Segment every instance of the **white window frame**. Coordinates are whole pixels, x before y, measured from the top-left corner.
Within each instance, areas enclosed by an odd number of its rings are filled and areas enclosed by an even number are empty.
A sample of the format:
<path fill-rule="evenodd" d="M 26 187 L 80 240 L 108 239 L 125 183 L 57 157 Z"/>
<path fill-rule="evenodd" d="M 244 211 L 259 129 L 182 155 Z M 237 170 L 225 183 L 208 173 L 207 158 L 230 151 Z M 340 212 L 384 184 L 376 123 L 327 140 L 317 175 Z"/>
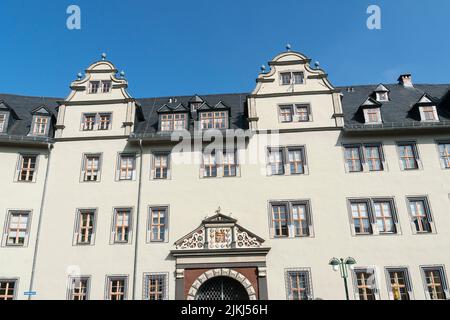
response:
<path fill-rule="evenodd" d="M 133 216 L 134 209 L 135 208 L 131 207 L 121 206 L 123 207 L 114 207 L 113 209 L 112 220 L 111 228 L 110 243 L 112 245 L 119 245 L 132 244 L 133 236 L 133 225 L 134 221 Z M 129 218 L 128 219 L 128 237 L 127 241 L 117 241 L 116 238 L 116 234 L 117 212 L 119 211 L 128 211 Z"/>
<path fill-rule="evenodd" d="M 151 153 L 151 161 L 150 176 L 150 180 L 163 181 L 167 180 L 171 180 L 171 177 L 172 155 L 171 151 L 162 151 L 164 150 L 158 151 L 156 150 Z M 156 158 L 159 156 L 166 156 L 167 158 L 167 177 L 165 178 L 160 178 L 156 177 Z"/>
<path fill-rule="evenodd" d="M 381 124 L 383 123 L 381 113 L 381 109 L 382 108 L 378 107 L 373 108 L 367 107 L 363 109 L 365 121 L 365 124 Z M 371 110 L 376 110 L 378 121 L 370 121 L 369 112 Z"/>
<path fill-rule="evenodd" d="M 418 145 L 415 141 L 406 141 L 404 142 L 396 142 L 399 165 L 402 172 L 403 171 L 412 171 L 423 170 L 423 167 L 419 150 Z M 406 168 L 403 163 L 401 156 L 400 148 L 405 146 L 412 146 L 413 150 L 413 154 L 416 164 L 416 168 Z"/>
<path fill-rule="evenodd" d="M 3 232 L 2 243 L 2 247 L 27 248 L 28 247 L 31 230 L 32 222 L 32 218 L 33 210 L 27 209 L 8 209 L 7 211 L 4 228 Z M 23 244 L 8 244 L 9 232 L 12 214 L 17 214 L 19 213 L 25 213 L 28 215 L 26 233 Z"/>
<path fill-rule="evenodd" d="M 442 169 L 445 170 L 449 170 L 450 168 L 450 141 L 436 141 L 437 150 L 440 164 Z M 446 154 L 445 153 L 445 158 L 448 159 L 447 162 L 445 162 L 446 160 L 443 159 L 440 148 L 442 145 L 443 147 L 444 145 Z M 449 148 L 446 147 L 449 146 Z"/>
<path fill-rule="evenodd" d="M 312 118 L 311 105 L 310 103 L 288 103 L 284 104 L 278 104 L 277 107 L 278 116 L 278 120 L 280 124 L 295 123 L 305 123 L 312 122 Z M 291 116 L 289 121 L 287 121 L 283 120 L 282 116 L 282 112 L 281 112 L 284 108 L 288 109 L 289 108 Z M 300 118 L 300 114 L 298 111 L 299 108 L 306 108 L 307 110 L 308 119 L 306 120 L 301 120 Z"/>
<path fill-rule="evenodd" d="M 83 153 L 82 159 L 81 170 L 80 178 L 80 182 L 85 183 L 96 183 L 101 182 L 102 171 L 103 159 L 103 154 L 101 153 Z M 90 157 L 97 157 L 99 158 L 98 167 L 97 180 L 85 180 L 86 176 L 86 166 L 87 158 Z"/>
<path fill-rule="evenodd" d="M 387 102 L 391 101 L 389 99 L 389 92 L 387 91 L 379 91 L 381 92 L 376 92 L 376 100 L 380 102 Z M 387 98 L 382 98 L 384 96 Z"/>
<path fill-rule="evenodd" d="M 148 206 L 147 214 L 146 235 L 146 241 L 149 245 L 151 243 L 154 244 L 161 244 L 168 243 L 169 241 L 169 224 L 170 210 L 169 205 L 150 205 L 152 206 Z M 164 232 L 164 239 L 158 240 L 156 240 L 152 239 L 152 228 L 151 228 L 153 219 L 152 212 L 153 214 L 153 209 L 162 209 L 165 211 Z"/>
<path fill-rule="evenodd" d="M 301 70 L 286 70 L 284 71 L 280 71 L 279 74 L 279 85 L 282 86 L 301 85 L 305 85 L 306 83 L 306 76 L 305 71 Z M 294 78 L 294 74 L 297 74 L 295 73 L 299 73 L 303 74 L 303 82 L 301 83 L 295 83 Z M 289 83 L 283 83 L 283 75 L 285 75 L 286 74 L 290 74 L 290 79 Z"/>
<path fill-rule="evenodd" d="M 81 117 L 80 126 L 80 131 L 84 132 L 101 131 L 108 131 L 112 130 L 113 116 L 113 112 L 111 111 L 107 111 L 105 112 L 90 112 L 82 113 Z M 110 119 L 109 120 L 109 124 L 107 129 L 100 129 L 100 117 L 105 115 L 108 115 Z M 89 117 L 87 116 L 94 117 L 94 121 L 92 124 L 92 129 L 85 129 L 86 117 Z"/>
<path fill-rule="evenodd" d="M 94 246 L 95 244 L 96 234 L 98 215 L 98 209 L 96 208 L 79 208 L 76 210 L 74 228 L 73 242 L 73 246 Z M 90 243 L 82 243 L 79 241 L 80 231 L 81 213 L 84 212 L 88 212 L 92 210 L 93 214 L 92 233 Z"/>
<path fill-rule="evenodd" d="M 7 131 L 9 122 L 10 114 L 9 112 L 0 111 L 0 116 L 3 116 L 4 118 L 3 122 L 0 122 L 0 134 L 8 132 Z"/>
<path fill-rule="evenodd" d="M 35 183 L 37 180 L 39 162 L 40 154 L 32 153 L 19 153 L 18 160 L 16 165 L 16 169 L 15 173 L 14 182 L 21 183 Z M 35 167 L 33 173 L 33 177 L 31 181 L 25 180 L 20 180 L 21 169 L 22 163 L 24 157 L 34 157 L 36 158 L 35 163 Z"/>
<path fill-rule="evenodd" d="M 293 176 L 291 177 L 309 175 L 309 170 L 307 150 L 305 145 L 287 145 L 283 146 L 268 146 L 266 153 L 266 172 L 267 176 Z M 301 161 L 303 168 L 303 172 L 299 173 L 291 172 L 289 157 L 289 152 L 293 150 L 300 150 L 302 157 Z M 272 173 L 272 165 L 270 161 L 270 155 L 272 151 L 277 152 L 281 152 L 281 157 L 282 163 L 281 163 L 283 171 L 282 173 Z"/>
<path fill-rule="evenodd" d="M 230 148 L 224 148 L 222 149 L 204 149 L 201 154 L 201 160 L 200 171 L 199 175 L 201 179 L 207 179 L 228 178 L 237 178 L 241 176 L 240 167 L 239 154 L 238 149 Z M 225 159 L 224 155 L 229 153 L 233 153 L 234 157 L 235 175 L 230 175 L 226 176 L 224 168 L 225 164 L 224 163 Z M 206 176 L 205 163 L 205 156 L 209 155 L 214 155 L 214 158 L 216 174 L 215 176 Z"/>
<path fill-rule="evenodd" d="M 30 130 L 30 135 L 33 136 L 48 136 L 51 124 L 51 117 L 47 115 L 35 114 L 32 118 L 32 122 Z M 42 119 L 45 118 L 46 120 L 43 133 L 39 132 L 35 132 L 37 123 L 37 119 Z"/>
<path fill-rule="evenodd" d="M 136 176 L 138 163 L 137 164 L 138 159 L 137 154 L 134 152 L 125 152 L 121 153 L 118 153 L 117 161 L 116 166 L 116 181 L 121 182 L 130 181 L 128 182 L 134 181 L 136 180 Z M 131 178 L 129 179 L 122 179 L 121 176 L 121 160 L 123 156 L 129 156 L 133 157 L 134 161 L 133 162 L 133 170 L 131 174 Z"/>
<path fill-rule="evenodd" d="M 113 86 L 113 82 L 110 80 L 91 80 L 93 81 L 89 81 L 87 88 L 87 94 L 107 94 L 112 92 Z M 109 90 L 110 91 L 104 92 L 103 89 L 103 83 L 110 83 Z M 96 91 L 94 93 L 92 89 L 93 88 L 92 84 L 94 83 L 98 83 L 98 87 Z"/>
<path fill-rule="evenodd" d="M 436 234 L 437 232 L 435 224 L 435 220 L 432 211 L 430 201 L 428 196 L 424 195 L 420 196 L 407 196 L 406 198 L 406 202 L 411 228 L 414 235 L 423 235 Z M 421 232 L 417 231 L 413 218 L 410 203 L 415 201 L 423 201 L 424 205 L 425 214 L 427 217 L 427 219 L 431 229 L 431 232 Z"/>
<path fill-rule="evenodd" d="M 421 121 L 422 122 L 438 122 L 440 121 L 436 106 L 419 106 L 419 110 Z M 432 108 L 433 116 L 435 118 L 431 119 L 426 119 L 425 112 L 424 108 Z"/>

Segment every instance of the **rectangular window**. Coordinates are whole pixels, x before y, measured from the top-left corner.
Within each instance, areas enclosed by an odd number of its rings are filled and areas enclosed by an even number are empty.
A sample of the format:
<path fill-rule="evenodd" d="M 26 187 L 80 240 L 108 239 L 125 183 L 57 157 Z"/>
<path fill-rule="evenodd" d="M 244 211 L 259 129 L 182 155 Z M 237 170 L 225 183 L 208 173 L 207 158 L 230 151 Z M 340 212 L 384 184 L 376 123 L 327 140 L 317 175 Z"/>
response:
<path fill-rule="evenodd" d="M 167 300 L 167 274 L 162 274 L 153 273 L 149 274 L 144 274 L 144 300 Z"/>
<path fill-rule="evenodd" d="M 100 82 L 98 81 L 91 81 L 89 84 L 89 93 L 92 94 L 97 94 L 99 91 L 100 86 Z"/>
<path fill-rule="evenodd" d="M 291 82 L 292 73 L 290 72 L 283 72 L 285 73 L 280 73 L 281 86 L 282 85 L 290 85 L 292 81 Z"/>
<path fill-rule="evenodd" d="M 185 130 L 187 126 L 187 114 L 183 113 L 179 113 L 181 114 L 175 114 L 174 117 L 173 129 L 176 131 Z"/>
<path fill-rule="evenodd" d="M 85 131 L 90 131 L 94 130 L 95 125 L 96 121 L 96 114 L 83 114 L 82 126 L 82 130 Z"/>
<path fill-rule="evenodd" d="M 299 122 L 308 122 L 310 121 L 310 117 L 309 106 L 307 105 L 296 105 L 296 113 Z"/>
<path fill-rule="evenodd" d="M 281 85 L 301 84 L 304 84 L 305 82 L 304 72 L 284 72 L 280 73 L 280 79 Z"/>
<path fill-rule="evenodd" d="M 33 134 L 36 135 L 45 135 L 47 132 L 47 128 L 49 117 L 45 116 L 34 116 L 33 130 Z"/>
<path fill-rule="evenodd" d="M 174 131 L 185 130 L 187 127 L 187 114 L 185 113 L 178 113 L 174 114 L 162 114 L 160 117 L 160 130 L 163 131 L 170 131 L 168 132 Z"/>
<path fill-rule="evenodd" d="M 432 225 L 433 221 L 427 198 L 408 198 L 410 213 L 413 225 L 414 225 L 414 231 L 417 233 L 432 233 L 433 231 Z"/>
<path fill-rule="evenodd" d="M 354 272 L 356 292 L 357 296 L 359 300 L 368 301 L 377 300 L 376 293 L 377 289 L 375 277 L 375 270 L 371 269 L 355 269 Z"/>
<path fill-rule="evenodd" d="M 93 244 L 93 239 L 95 228 L 95 210 L 90 209 L 86 210 L 78 210 L 78 216 L 76 236 L 76 244 L 81 245 L 88 245 Z"/>
<path fill-rule="evenodd" d="M 99 181 L 100 179 L 100 174 L 101 170 L 100 166 L 101 160 L 101 156 L 97 154 L 91 155 L 89 154 L 84 156 L 83 177 L 83 181 L 88 182 Z"/>
<path fill-rule="evenodd" d="M 118 180 L 134 180 L 135 176 L 136 164 L 136 156 L 133 154 L 121 154 L 119 157 L 119 162 L 118 167 L 119 165 L 118 174 Z"/>
<path fill-rule="evenodd" d="M 368 124 L 378 124 L 382 123 L 381 114 L 381 109 L 379 108 L 366 108 L 364 109 L 365 123 Z"/>
<path fill-rule="evenodd" d="M 90 281 L 89 277 L 72 277 L 68 280 L 70 281 L 69 294 L 69 300 L 81 301 L 82 300 L 89 300 L 89 287 Z"/>
<path fill-rule="evenodd" d="M 209 153 L 203 154 L 203 177 L 217 177 L 217 169 L 218 165 L 217 164 L 216 154 L 215 152 L 211 152 Z"/>
<path fill-rule="evenodd" d="M 421 269 L 424 277 L 425 283 L 425 288 L 427 295 L 430 300 L 446 300 L 448 297 L 448 288 L 444 271 L 444 267 L 438 266 L 436 267 L 422 267 Z"/>
<path fill-rule="evenodd" d="M 153 176 L 154 179 L 168 179 L 169 175 L 170 158 L 170 154 L 166 153 L 156 153 L 158 154 L 154 154 L 153 163 L 154 167 Z"/>
<path fill-rule="evenodd" d="M 236 151 L 232 150 L 233 151 L 223 151 L 223 176 L 226 177 L 235 177 L 237 174 L 237 166 Z"/>
<path fill-rule="evenodd" d="M 345 148 L 345 158 L 347 169 L 350 172 L 359 172 L 363 171 L 363 167 L 362 164 L 360 147 L 354 146 L 348 146 L 346 147 Z"/>
<path fill-rule="evenodd" d="M 113 231 L 114 239 L 114 243 L 118 244 L 119 243 L 129 243 L 130 238 L 131 220 L 131 208 L 116 208 L 114 211 L 114 226 Z"/>
<path fill-rule="evenodd" d="M 16 294 L 15 295 L 16 292 L 17 280 L 14 280 L 0 279 L 0 301 L 2 301 L 15 300 Z"/>
<path fill-rule="evenodd" d="M 105 114 L 99 114 L 99 119 L 98 130 L 108 130 L 110 129 L 111 121 L 111 114 L 107 113 L 103 113 Z"/>
<path fill-rule="evenodd" d="M 0 114 L 0 133 L 4 132 L 5 131 L 6 119 L 6 114 Z"/>
<path fill-rule="evenodd" d="M 201 112 L 200 115 L 200 125 L 201 129 L 227 129 L 228 127 L 228 112 L 226 111 L 221 111 L 219 112 Z"/>
<path fill-rule="evenodd" d="M 283 149 L 281 148 L 269 148 L 268 153 L 268 171 L 269 175 L 284 175 L 285 171 L 284 168 L 284 164 Z"/>
<path fill-rule="evenodd" d="M 112 85 L 111 81 L 102 81 L 101 84 L 102 89 L 102 93 L 109 93 L 111 90 Z"/>
<path fill-rule="evenodd" d="M 434 121 L 438 120 L 436 110 L 434 106 L 424 106 L 426 107 L 421 107 L 421 109 L 423 116 L 423 121 Z"/>
<path fill-rule="evenodd" d="M 19 166 L 18 181 L 27 182 L 33 182 L 35 178 L 36 165 L 37 161 L 37 156 L 35 155 L 20 155 L 19 164 Z"/>
<path fill-rule="evenodd" d="M 126 300 L 127 288 L 127 277 L 108 277 L 107 280 L 107 300 Z"/>
<path fill-rule="evenodd" d="M 370 217 L 368 202 L 365 201 L 357 202 L 356 201 L 351 203 L 351 210 L 353 222 L 354 230 L 356 235 L 365 235 L 372 234 L 372 227 Z"/>
<path fill-rule="evenodd" d="M 401 165 L 402 169 L 405 170 L 415 170 L 419 168 L 419 164 L 418 161 L 419 159 L 416 147 L 416 145 L 412 143 L 410 144 L 399 144 L 398 147 Z"/>
<path fill-rule="evenodd" d="M 279 119 L 281 123 L 289 123 L 293 121 L 293 109 L 292 105 L 283 105 L 279 107 Z"/>
<path fill-rule="evenodd" d="M 8 216 L 8 220 L 6 230 L 6 240 L 5 242 L 6 246 L 26 246 L 28 241 L 29 236 L 30 222 L 30 216 L 32 214 L 28 211 L 10 211 Z"/>
<path fill-rule="evenodd" d="M 443 168 L 448 169 L 450 168 L 450 143 L 440 143 L 438 144 L 439 154 L 441 162 Z"/>
<path fill-rule="evenodd" d="M 373 202 L 374 209 L 374 213 L 377 226 L 379 233 L 383 234 L 388 233 L 396 233 L 396 227 L 394 219 L 393 207 L 393 203 L 390 201 L 377 201 L 379 200 Z"/>
<path fill-rule="evenodd" d="M 293 72 L 293 83 L 296 84 L 303 84 L 304 82 L 304 73 L 302 72 Z"/>
<path fill-rule="evenodd" d="M 150 215 L 149 220 L 149 224 L 148 228 L 149 232 L 149 242 L 167 242 L 167 232 L 168 228 L 167 224 L 168 220 L 168 207 L 151 207 L 149 214 Z"/>
<path fill-rule="evenodd" d="M 383 171 L 383 163 L 381 147 L 380 145 L 366 145 L 365 147 L 364 145 L 365 154 L 365 158 L 368 165 L 369 171 Z"/>
<path fill-rule="evenodd" d="M 311 236 L 312 232 L 312 226 L 309 201 L 288 201 L 286 202 L 274 202 L 270 204 L 271 234 L 273 238 L 284 238 L 307 237 Z"/>
<path fill-rule="evenodd" d="M 290 174 L 303 174 L 305 173 L 304 168 L 304 158 L 305 160 L 304 153 L 304 148 L 288 148 L 288 157 L 290 172 Z"/>
<path fill-rule="evenodd" d="M 312 294 L 310 276 L 310 271 L 287 271 L 288 300 L 312 300 Z"/>
<path fill-rule="evenodd" d="M 411 300 L 411 289 L 409 276 L 408 272 L 406 268 L 394 269 L 388 268 L 387 271 L 389 279 L 389 290 L 392 300 Z"/>

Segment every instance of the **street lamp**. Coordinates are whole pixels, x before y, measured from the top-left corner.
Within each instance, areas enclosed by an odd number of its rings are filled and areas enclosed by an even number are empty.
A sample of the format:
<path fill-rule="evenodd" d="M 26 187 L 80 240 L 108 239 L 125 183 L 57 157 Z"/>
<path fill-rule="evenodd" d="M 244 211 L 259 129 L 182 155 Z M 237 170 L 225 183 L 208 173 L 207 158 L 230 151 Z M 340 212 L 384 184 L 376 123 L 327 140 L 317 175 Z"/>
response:
<path fill-rule="evenodd" d="M 333 270 L 337 272 L 339 269 L 344 282 L 345 289 L 346 295 L 346 299 L 349 300 L 349 295 L 347 279 L 348 277 L 348 268 L 350 268 L 354 265 L 356 264 L 356 260 L 351 257 L 349 257 L 344 260 L 343 258 L 337 259 L 339 258 L 332 258 L 329 263 L 330 266 L 332 266 Z"/>

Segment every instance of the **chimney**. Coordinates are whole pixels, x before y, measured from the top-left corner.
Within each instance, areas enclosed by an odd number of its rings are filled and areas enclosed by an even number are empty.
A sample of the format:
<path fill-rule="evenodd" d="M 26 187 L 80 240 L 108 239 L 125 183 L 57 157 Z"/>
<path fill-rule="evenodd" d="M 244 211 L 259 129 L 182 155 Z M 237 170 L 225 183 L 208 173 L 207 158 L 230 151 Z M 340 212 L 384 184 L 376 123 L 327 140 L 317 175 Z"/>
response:
<path fill-rule="evenodd" d="M 410 74 L 402 74 L 398 79 L 399 84 L 405 87 L 413 88 L 412 75 Z"/>

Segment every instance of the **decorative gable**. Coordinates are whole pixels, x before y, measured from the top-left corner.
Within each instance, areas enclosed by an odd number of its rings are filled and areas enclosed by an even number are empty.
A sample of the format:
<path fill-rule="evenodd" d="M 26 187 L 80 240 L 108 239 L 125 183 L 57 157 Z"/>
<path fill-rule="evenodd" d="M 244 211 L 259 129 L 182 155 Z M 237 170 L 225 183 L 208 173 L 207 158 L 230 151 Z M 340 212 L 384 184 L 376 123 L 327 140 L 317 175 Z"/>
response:
<path fill-rule="evenodd" d="M 382 102 L 388 102 L 389 100 L 389 94 L 390 90 L 386 88 L 383 84 L 379 84 L 375 90 L 374 91 L 374 96 L 377 101 Z"/>
<path fill-rule="evenodd" d="M 263 239 L 254 234 L 237 224 L 237 220 L 223 214 L 222 215 L 218 209 L 218 213 L 212 217 L 205 219 L 199 227 L 187 235 L 176 242 L 175 241 L 176 250 L 214 250 L 240 248 L 260 248 L 264 241 Z"/>

